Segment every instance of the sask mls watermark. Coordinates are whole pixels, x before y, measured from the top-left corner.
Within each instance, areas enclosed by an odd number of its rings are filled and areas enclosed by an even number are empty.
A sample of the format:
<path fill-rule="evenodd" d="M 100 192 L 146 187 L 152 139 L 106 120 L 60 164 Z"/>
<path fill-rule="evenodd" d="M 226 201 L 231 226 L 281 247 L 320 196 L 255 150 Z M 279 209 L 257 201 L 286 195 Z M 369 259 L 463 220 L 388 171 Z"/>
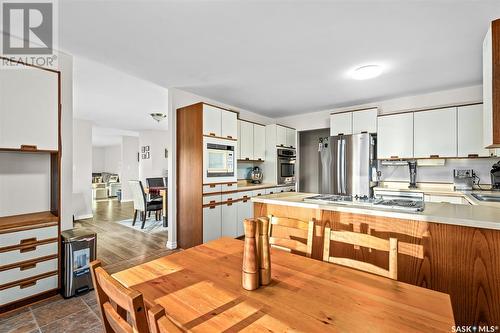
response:
<path fill-rule="evenodd" d="M 57 68 L 57 50 L 56 46 L 57 38 L 57 22 L 56 1 L 50 1 L 34 0 L 27 2 L 16 0 L 0 0 L 1 8 L 1 19 L 2 39 L 1 43 L 2 47 L 2 56 L 11 60 L 10 62 L 3 59 L 1 63 L 2 67 L 9 67 L 16 66 L 15 62 L 20 62 L 28 64 L 50 68 Z"/>

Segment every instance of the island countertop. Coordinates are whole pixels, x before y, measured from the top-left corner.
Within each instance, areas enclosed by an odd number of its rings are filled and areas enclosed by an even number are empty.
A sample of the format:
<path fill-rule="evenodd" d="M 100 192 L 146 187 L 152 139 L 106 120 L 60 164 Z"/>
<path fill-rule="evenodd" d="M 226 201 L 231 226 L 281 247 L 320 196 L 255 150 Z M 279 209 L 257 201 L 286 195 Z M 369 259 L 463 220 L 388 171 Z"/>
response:
<path fill-rule="evenodd" d="M 305 202 L 302 199 L 316 195 L 315 193 L 285 192 L 251 198 L 252 202 L 274 205 L 279 205 L 308 208 L 323 210 L 346 212 L 350 213 L 370 215 L 412 220 L 447 224 L 496 230 L 500 230 L 500 208 L 485 206 L 464 205 L 445 203 L 438 203 L 426 202 L 424 212 L 408 212 L 390 209 L 374 206 L 348 205 L 342 204 L 320 204 Z"/>

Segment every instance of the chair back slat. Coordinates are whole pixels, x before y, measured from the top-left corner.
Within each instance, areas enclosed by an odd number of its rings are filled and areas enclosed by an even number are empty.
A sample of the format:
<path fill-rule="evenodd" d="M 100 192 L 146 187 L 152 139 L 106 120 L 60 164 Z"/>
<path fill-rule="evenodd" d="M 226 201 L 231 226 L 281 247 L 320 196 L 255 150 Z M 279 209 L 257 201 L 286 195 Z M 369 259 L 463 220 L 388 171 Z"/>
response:
<path fill-rule="evenodd" d="M 146 182 L 148 187 L 163 187 L 165 186 L 164 179 L 163 177 L 155 177 L 151 178 L 146 178 Z"/>
<path fill-rule="evenodd" d="M 324 237 L 323 260 L 329 262 L 353 268 L 397 280 L 397 267 L 398 245 L 398 241 L 395 237 L 388 240 L 365 234 L 346 231 L 333 231 L 328 227 L 326 227 L 324 233 Z M 352 259 L 332 256 L 330 256 L 330 241 L 334 241 L 367 248 L 388 252 L 389 254 L 389 269 L 387 270 L 375 265 L 365 262 Z"/>
<path fill-rule="evenodd" d="M 308 257 L 310 257 L 312 253 L 312 249 L 314 225 L 314 220 L 306 222 L 301 220 L 290 218 L 273 216 L 271 215 L 268 217 L 270 221 L 269 226 L 269 243 L 271 247 L 291 252 L 291 251 L 303 253 Z M 275 226 L 278 226 L 293 233 L 294 236 L 305 239 L 305 243 L 299 241 L 290 237 L 281 237 L 273 232 Z"/>
<path fill-rule="evenodd" d="M 156 306 L 149 310 L 148 314 L 150 329 L 150 333 L 178 333 L 185 332 L 180 328 L 175 324 L 174 324 L 172 320 L 168 318 L 163 307 L 157 304 Z"/>
<path fill-rule="evenodd" d="M 106 333 L 149 333 L 145 307 L 142 294 L 134 290 L 125 287 L 107 273 L 101 266 L 101 262 L 97 260 L 90 263 L 93 283 L 103 320 Z M 128 314 L 129 322 L 127 319 Z"/>

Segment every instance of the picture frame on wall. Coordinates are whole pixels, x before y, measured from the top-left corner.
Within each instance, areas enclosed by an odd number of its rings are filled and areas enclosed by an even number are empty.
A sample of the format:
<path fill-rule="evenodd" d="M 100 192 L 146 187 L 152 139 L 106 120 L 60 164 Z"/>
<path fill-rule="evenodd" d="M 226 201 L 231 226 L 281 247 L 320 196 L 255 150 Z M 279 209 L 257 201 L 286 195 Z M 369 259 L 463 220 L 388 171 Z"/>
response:
<path fill-rule="evenodd" d="M 145 152 L 149 152 L 150 150 L 150 146 L 145 146 Z"/>
<path fill-rule="evenodd" d="M 144 149 L 147 147 L 143 146 L 141 148 L 141 152 L 144 153 L 145 153 L 146 150 Z"/>

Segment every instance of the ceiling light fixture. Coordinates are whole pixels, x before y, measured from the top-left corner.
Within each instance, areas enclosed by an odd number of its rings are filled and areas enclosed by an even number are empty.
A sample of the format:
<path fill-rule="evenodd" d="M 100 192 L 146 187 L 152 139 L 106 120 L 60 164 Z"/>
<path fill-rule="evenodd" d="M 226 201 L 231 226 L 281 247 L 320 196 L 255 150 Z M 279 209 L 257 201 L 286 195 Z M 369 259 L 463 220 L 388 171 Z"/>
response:
<path fill-rule="evenodd" d="M 367 65 L 356 68 L 351 74 L 352 78 L 358 80 L 364 80 L 374 78 L 378 76 L 382 73 L 382 67 L 378 65 Z"/>
<path fill-rule="evenodd" d="M 155 120 L 158 122 L 159 122 L 165 118 L 166 118 L 166 114 L 162 113 L 151 113 L 150 116 Z"/>

